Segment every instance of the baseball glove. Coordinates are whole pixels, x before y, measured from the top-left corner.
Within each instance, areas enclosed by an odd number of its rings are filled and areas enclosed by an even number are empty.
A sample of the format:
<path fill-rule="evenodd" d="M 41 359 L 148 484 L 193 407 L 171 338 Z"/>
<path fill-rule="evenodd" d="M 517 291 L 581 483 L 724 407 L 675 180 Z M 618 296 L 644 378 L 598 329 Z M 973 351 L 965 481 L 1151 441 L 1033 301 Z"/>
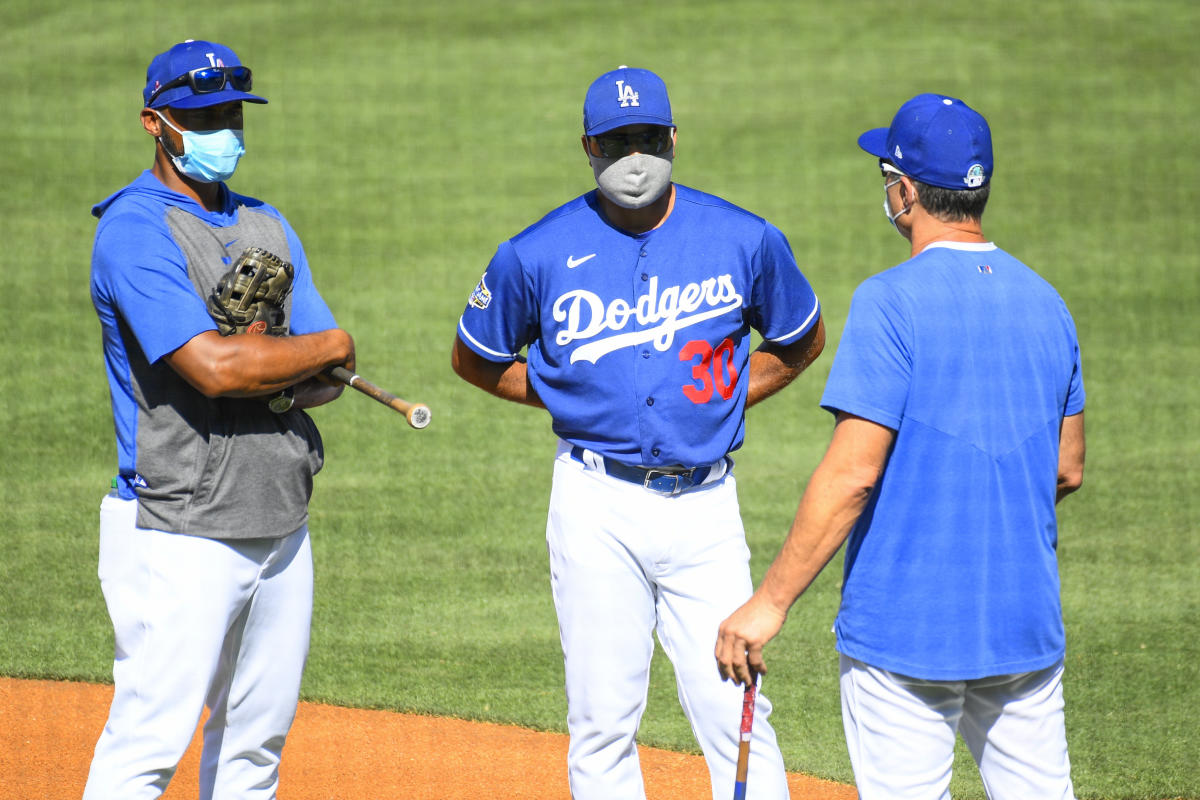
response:
<path fill-rule="evenodd" d="M 284 300 L 291 289 L 294 273 L 292 265 L 266 250 L 254 246 L 245 249 L 229 271 L 221 277 L 207 302 L 209 312 L 222 336 L 237 333 L 265 334 L 278 336 L 287 335 L 287 327 L 284 323 Z"/>

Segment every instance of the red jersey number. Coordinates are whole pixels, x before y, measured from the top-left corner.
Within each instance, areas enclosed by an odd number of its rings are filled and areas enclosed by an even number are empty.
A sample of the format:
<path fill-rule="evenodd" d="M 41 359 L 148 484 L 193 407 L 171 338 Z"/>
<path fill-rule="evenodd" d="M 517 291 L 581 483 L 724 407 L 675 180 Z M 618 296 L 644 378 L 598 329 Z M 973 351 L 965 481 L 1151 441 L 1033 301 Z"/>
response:
<path fill-rule="evenodd" d="M 679 360 L 692 363 L 692 378 L 695 383 L 682 385 L 682 390 L 686 397 L 697 405 L 710 402 L 715 391 L 724 400 L 728 400 L 732 397 L 739 375 L 734 365 L 735 346 L 731 340 L 727 338 L 714 349 L 704 340 L 693 340 L 688 342 L 680 349 Z"/>

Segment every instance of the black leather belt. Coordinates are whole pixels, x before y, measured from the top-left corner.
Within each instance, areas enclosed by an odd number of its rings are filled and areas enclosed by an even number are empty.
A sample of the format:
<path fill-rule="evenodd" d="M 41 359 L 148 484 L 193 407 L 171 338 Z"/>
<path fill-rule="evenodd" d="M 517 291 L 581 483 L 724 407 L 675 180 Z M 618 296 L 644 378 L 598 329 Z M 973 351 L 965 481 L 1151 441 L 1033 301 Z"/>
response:
<path fill-rule="evenodd" d="M 640 485 L 649 490 L 668 495 L 675 495 L 700 485 L 711 475 L 714 464 L 690 468 L 645 468 L 626 465 L 607 457 L 602 457 L 606 474 L 628 482 Z M 571 457 L 586 465 L 584 448 L 574 445 L 571 450 Z"/>

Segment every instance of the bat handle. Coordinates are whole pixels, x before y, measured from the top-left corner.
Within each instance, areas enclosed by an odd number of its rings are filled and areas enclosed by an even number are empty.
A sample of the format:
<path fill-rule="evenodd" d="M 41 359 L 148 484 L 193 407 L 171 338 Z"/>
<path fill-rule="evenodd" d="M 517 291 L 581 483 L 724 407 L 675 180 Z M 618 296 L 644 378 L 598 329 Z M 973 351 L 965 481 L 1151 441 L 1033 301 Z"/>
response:
<path fill-rule="evenodd" d="M 742 711 L 739 730 L 739 748 L 733 796 L 734 800 L 745 800 L 749 752 L 757 687 L 758 675 L 753 673 L 751 682 L 746 684 L 744 691 Z"/>

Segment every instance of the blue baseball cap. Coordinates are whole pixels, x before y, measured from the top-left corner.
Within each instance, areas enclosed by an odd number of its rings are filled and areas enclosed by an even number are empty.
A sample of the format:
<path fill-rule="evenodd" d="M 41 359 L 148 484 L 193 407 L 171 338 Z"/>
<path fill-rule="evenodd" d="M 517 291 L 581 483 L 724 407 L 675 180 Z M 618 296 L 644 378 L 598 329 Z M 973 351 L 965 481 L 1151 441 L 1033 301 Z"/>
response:
<path fill-rule="evenodd" d="M 195 93 L 191 84 L 186 84 L 162 91 L 151 103 L 151 98 L 158 88 L 196 69 L 211 67 L 226 67 L 243 66 L 235 52 L 224 45 L 201 40 L 186 40 L 155 56 L 147 69 L 146 84 L 143 92 L 144 104 L 156 108 L 167 106 L 179 108 L 199 108 L 234 101 L 243 101 L 266 104 L 266 99 L 234 88 L 233 84 L 227 80 L 221 89 L 215 92 Z"/>
<path fill-rule="evenodd" d="M 673 126 L 671 107 L 666 86 L 661 78 L 649 70 L 621 66 L 617 69 L 605 73 L 593 81 L 587 92 L 583 110 L 583 124 L 585 135 L 594 136 L 628 125 L 641 124 Z"/>
<path fill-rule="evenodd" d="M 994 169 L 990 129 L 984 117 L 957 98 L 928 93 L 918 95 L 902 105 L 893 119 L 890 127 L 868 130 L 858 138 L 858 145 L 867 152 L 892 163 L 905 174 L 924 183 L 944 188 L 961 190 L 981 187 L 990 181 Z"/>

